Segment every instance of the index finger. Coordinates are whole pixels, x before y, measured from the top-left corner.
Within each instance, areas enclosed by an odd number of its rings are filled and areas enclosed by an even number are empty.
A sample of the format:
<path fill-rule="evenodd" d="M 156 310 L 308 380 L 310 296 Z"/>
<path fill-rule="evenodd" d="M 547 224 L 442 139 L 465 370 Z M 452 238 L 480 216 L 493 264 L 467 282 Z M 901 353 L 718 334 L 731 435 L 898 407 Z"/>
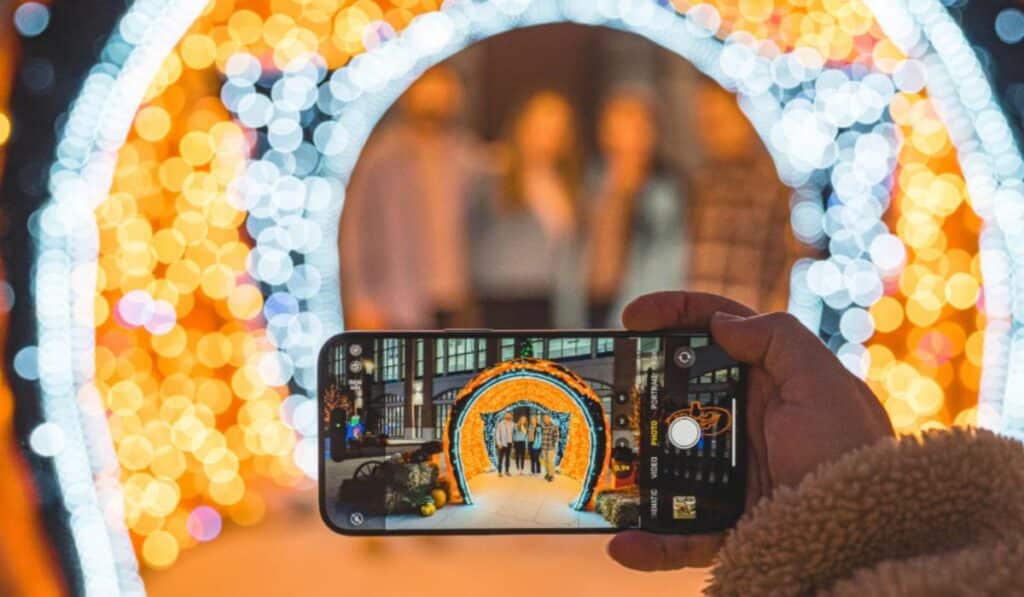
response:
<path fill-rule="evenodd" d="M 652 331 L 662 329 L 709 328 L 712 315 L 716 312 L 724 312 L 744 317 L 754 316 L 756 312 L 743 304 L 715 294 L 683 291 L 661 291 L 640 296 L 627 305 L 622 314 L 623 325 L 629 330 L 640 331 Z"/>

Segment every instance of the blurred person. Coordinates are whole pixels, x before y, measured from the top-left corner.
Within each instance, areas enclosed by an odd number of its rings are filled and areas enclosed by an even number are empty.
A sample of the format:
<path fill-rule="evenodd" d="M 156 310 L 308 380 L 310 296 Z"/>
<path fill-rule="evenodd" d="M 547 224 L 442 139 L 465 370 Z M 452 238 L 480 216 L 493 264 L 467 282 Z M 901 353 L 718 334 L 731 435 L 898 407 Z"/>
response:
<path fill-rule="evenodd" d="M 607 548 L 613 558 L 628 568 L 651 571 L 714 565 L 706 592 L 711 595 L 775 596 L 780 595 L 1020 595 L 1024 574 L 1019 566 L 1007 565 L 1024 559 L 1024 510 L 1018 489 L 1024 485 L 1024 448 L 1019 441 L 981 430 L 959 429 L 936 431 L 896 439 L 884 408 L 868 387 L 836 358 L 815 334 L 786 312 L 759 315 L 744 305 L 716 295 L 686 292 L 659 292 L 639 298 L 626 308 L 622 321 L 629 330 L 709 328 L 716 342 L 733 358 L 750 366 L 747 417 L 749 463 L 746 515 L 729 534 L 674 536 L 628 531 L 614 537 Z"/>
<path fill-rule="evenodd" d="M 786 305 L 789 278 L 788 269 L 798 250 L 789 226 L 789 189 L 778 180 L 773 162 L 736 102 L 736 97 L 705 77 L 698 85 L 694 97 L 695 129 L 703 156 L 701 167 L 693 175 L 687 215 L 690 241 L 687 289 L 725 295 L 760 311 L 784 309 Z"/>
<path fill-rule="evenodd" d="M 398 101 L 398 114 L 371 138 L 353 173 L 342 218 L 339 243 L 344 310 L 347 327 L 357 329 L 446 327 L 467 302 L 464 225 L 467 194 L 485 162 L 479 141 L 458 121 L 463 109 L 463 86 L 454 69 L 441 64 L 423 74 Z"/>
<path fill-rule="evenodd" d="M 544 90 L 530 97 L 508 127 L 504 141 L 504 156 L 499 179 L 483 188 L 474 199 L 469 216 L 471 284 L 479 302 L 483 326 L 494 329 L 525 328 L 551 328 L 553 320 L 553 297 L 560 280 L 572 270 L 571 257 L 577 226 L 577 202 L 580 186 L 580 152 L 574 111 L 563 95 Z"/>
<path fill-rule="evenodd" d="M 494 439 L 497 450 L 498 462 L 498 471 L 499 477 L 503 476 L 502 470 L 504 467 L 504 476 L 510 476 L 510 452 L 512 448 L 514 429 L 513 417 L 512 413 L 506 413 L 501 421 L 495 425 L 494 434 Z"/>
<path fill-rule="evenodd" d="M 525 469 L 526 447 L 526 443 L 528 432 L 527 416 L 521 416 L 517 422 L 513 431 L 513 444 L 515 460 L 515 464 L 518 474 L 522 475 Z"/>
<path fill-rule="evenodd" d="M 529 439 L 530 474 L 535 475 L 541 473 L 541 460 L 540 455 L 542 448 L 542 439 L 541 426 L 536 415 L 531 417 L 528 441 Z"/>
<path fill-rule="evenodd" d="M 555 453 L 560 437 L 560 432 L 557 425 L 554 424 L 550 415 L 545 414 L 543 417 L 543 424 L 541 428 L 541 440 L 542 460 L 544 464 L 545 480 L 549 482 L 553 481 L 555 474 Z"/>
<path fill-rule="evenodd" d="M 586 287 L 588 306 L 588 322 L 591 327 L 617 327 L 619 314 L 629 300 L 645 293 L 669 287 L 682 287 L 685 280 L 685 239 L 683 194 L 676 180 L 668 174 L 656 154 L 658 137 L 657 106 L 654 96 L 647 90 L 637 87 L 622 87 L 612 92 L 605 101 L 599 118 L 598 140 L 602 156 L 601 168 L 591 191 L 586 258 Z"/>

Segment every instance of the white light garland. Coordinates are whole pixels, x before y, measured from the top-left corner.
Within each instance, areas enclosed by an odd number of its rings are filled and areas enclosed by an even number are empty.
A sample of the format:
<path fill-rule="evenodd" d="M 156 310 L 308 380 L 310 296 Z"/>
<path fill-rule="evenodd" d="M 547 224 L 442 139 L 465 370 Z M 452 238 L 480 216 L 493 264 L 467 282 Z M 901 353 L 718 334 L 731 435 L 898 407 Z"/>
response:
<path fill-rule="evenodd" d="M 997 105 L 982 66 L 957 25 L 939 1 L 865 0 L 884 30 L 903 52 L 911 56 L 919 56 L 926 69 L 929 96 L 958 150 L 958 157 L 975 210 L 984 222 L 980 243 L 985 301 L 986 328 L 981 385 L 978 400 L 978 424 L 1024 440 L 1024 399 L 1009 378 L 1018 376 L 1015 369 L 1024 365 L 1017 356 L 1024 353 L 1024 276 L 1019 272 L 1024 256 L 1024 162 L 1014 141 L 1005 117 Z"/>
<path fill-rule="evenodd" d="M 119 463 L 114 453 L 102 401 L 93 383 L 95 356 L 92 299 L 95 292 L 98 235 L 94 210 L 108 195 L 118 150 L 125 140 L 144 93 L 166 57 L 206 4 L 203 0 L 137 0 L 123 17 L 98 63 L 92 69 L 72 107 L 56 149 L 57 160 L 50 169 L 50 200 L 38 211 L 36 273 L 34 288 L 38 333 L 38 368 L 45 422 L 33 434 L 33 448 L 53 458 L 84 583 L 82 590 L 87 596 L 140 595 L 145 592 L 125 522 Z"/>

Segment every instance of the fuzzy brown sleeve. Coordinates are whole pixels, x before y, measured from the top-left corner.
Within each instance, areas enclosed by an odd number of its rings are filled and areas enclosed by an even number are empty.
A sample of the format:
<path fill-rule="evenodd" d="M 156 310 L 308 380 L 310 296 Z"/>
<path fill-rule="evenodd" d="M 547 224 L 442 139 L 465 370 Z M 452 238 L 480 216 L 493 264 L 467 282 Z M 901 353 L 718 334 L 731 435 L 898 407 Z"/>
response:
<path fill-rule="evenodd" d="M 844 595 L 930 595 L 1005 594 L 996 587 L 1024 587 L 1024 565 L 1020 565 L 1024 542 L 1024 445 L 987 431 L 960 429 L 927 433 L 921 438 L 888 439 L 851 453 L 808 476 L 795 488 L 779 488 L 770 499 L 762 501 L 728 536 L 706 592 L 712 595 L 774 596 L 828 594 Z"/>

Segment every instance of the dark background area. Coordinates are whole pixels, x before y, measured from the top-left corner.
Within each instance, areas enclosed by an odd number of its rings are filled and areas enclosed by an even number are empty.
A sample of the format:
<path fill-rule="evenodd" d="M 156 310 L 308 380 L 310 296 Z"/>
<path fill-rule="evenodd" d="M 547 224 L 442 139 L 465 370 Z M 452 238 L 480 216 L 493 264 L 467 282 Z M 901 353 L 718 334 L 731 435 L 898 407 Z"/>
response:
<path fill-rule="evenodd" d="M 66 113 L 125 7 L 124 0 L 58 0 L 51 5 L 50 24 L 41 35 L 20 40 L 21 51 L 12 88 L 10 107 L 12 127 L 0 184 L 0 208 L 4 225 L 0 242 L 8 284 L 12 287 L 15 299 L 9 315 L 10 326 L 7 339 L 5 373 L 15 397 L 15 431 L 23 448 L 23 454 L 33 473 L 41 516 L 69 587 L 80 587 L 81 580 L 67 518 L 52 459 L 40 457 L 28 448 L 28 435 L 43 419 L 38 384 L 14 374 L 12 362 L 19 348 L 37 343 L 32 285 L 35 251 L 29 223 L 31 215 L 47 198 L 48 170 L 55 154 L 56 139 Z"/>

